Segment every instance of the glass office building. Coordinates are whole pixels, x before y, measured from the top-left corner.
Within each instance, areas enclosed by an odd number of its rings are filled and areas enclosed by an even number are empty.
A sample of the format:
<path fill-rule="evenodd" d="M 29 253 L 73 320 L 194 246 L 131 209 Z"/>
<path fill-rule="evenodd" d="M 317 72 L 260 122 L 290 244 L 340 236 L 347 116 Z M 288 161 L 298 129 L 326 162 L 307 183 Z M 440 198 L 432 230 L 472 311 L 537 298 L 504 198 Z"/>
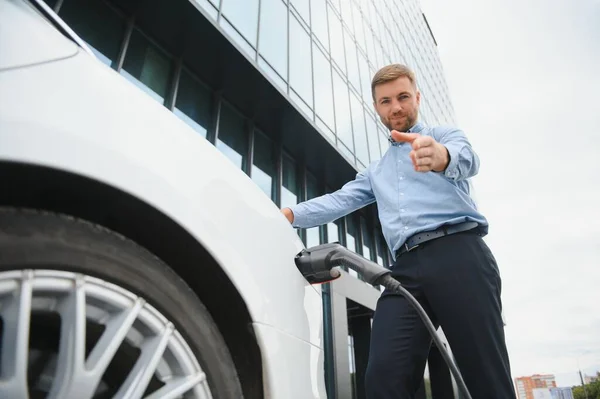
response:
<path fill-rule="evenodd" d="M 379 159 L 388 148 L 387 133 L 373 110 L 370 85 L 373 74 L 381 67 L 393 63 L 403 63 L 415 70 L 422 95 L 421 118 L 427 124 L 453 123 L 454 115 L 433 35 L 416 0 L 45 0 L 88 43 L 99 59 L 171 111 L 220 150 L 258 185 L 278 206 L 283 207 L 336 190 L 370 163 Z M 356 278 L 344 278 L 324 286 L 323 300 L 325 320 L 327 390 L 331 398 L 363 397 L 364 372 L 367 359 L 371 318 L 380 289 L 366 284 L 353 272 L 349 273 Z M 336 241 L 382 265 L 391 262 L 376 215 L 375 204 L 324 226 L 298 231 L 307 246 Z M 433 381 L 438 359 L 430 356 L 429 369 Z M 447 370 L 439 370 L 438 385 L 447 377 Z"/>

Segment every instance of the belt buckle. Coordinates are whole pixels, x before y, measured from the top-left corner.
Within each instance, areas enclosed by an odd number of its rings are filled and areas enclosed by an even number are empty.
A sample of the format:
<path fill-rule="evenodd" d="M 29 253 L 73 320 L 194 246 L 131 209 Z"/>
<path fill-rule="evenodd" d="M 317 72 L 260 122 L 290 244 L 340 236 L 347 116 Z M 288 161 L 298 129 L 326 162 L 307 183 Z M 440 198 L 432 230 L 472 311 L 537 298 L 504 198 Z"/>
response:
<path fill-rule="evenodd" d="M 418 247 L 419 245 L 420 244 L 415 244 L 415 245 L 411 247 L 410 248 L 406 242 L 404 245 L 406 252 L 409 252 L 414 249 Z"/>

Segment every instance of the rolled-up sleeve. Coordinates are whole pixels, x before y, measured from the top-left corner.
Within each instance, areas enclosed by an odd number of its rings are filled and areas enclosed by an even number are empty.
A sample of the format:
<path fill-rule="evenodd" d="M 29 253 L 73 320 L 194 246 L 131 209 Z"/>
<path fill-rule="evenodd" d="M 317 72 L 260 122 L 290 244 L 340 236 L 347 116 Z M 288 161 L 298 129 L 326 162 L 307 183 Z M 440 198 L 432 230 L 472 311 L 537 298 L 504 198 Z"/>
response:
<path fill-rule="evenodd" d="M 433 135 L 436 140 L 447 148 L 449 155 L 449 164 L 443 173 L 447 177 L 455 181 L 467 179 L 476 175 L 479 170 L 480 161 L 478 156 L 473 149 L 465 134 L 462 130 L 452 127 L 441 127 L 434 130 Z"/>
<path fill-rule="evenodd" d="M 332 193 L 323 195 L 290 207 L 294 215 L 292 226 L 296 228 L 309 228 L 325 224 L 331 222 L 375 201 L 367 169 L 366 171 L 358 173 L 354 180 L 347 183 L 340 189 Z"/>

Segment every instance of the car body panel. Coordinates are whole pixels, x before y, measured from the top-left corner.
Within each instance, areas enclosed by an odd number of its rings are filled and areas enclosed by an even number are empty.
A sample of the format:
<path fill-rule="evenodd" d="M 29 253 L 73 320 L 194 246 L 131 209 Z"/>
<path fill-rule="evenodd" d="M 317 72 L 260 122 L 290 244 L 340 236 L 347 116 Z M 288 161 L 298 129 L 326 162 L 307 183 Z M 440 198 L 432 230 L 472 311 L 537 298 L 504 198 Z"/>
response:
<path fill-rule="evenodd" d="M 287 334 L 272 327 L 255 323 L 254 328 L 260 337 L 259 344 L 261 351 L 270 361 L 263 366 L 264 383 L 269 393 L 264 399 L 293 398 L 300 398 L 309 399 L 326 398 L 324 375 L 324 353 L 322 349 Z"/>

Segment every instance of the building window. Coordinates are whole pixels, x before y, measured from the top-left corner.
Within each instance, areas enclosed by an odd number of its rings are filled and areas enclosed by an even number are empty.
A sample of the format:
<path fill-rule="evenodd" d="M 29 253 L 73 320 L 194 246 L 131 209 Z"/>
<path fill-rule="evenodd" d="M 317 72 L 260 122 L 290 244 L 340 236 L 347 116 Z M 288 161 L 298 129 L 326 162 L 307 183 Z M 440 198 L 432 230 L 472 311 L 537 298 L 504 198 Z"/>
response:
<path fill-rule="evenodd" d="M 320 196 L 317 179 L 311 174 L 307 171 L 307 200 L 315 198 Z M 306 232 L 306 247 L 310 248 L 311 247 L 320 244 L 320 227 L 314 227 L 305 230 Z"/>
<path fill-rule="evenodd" d="M 349 100 L 348 87 L 344 81 L 334 69 L 333 74 L 333 81 L 334 93 L 335 107 L 336 125 L 337 135 L 340 141 L 353 153 L 354 149 L 352 136 L 351 113 L 350 115 Z"/>
<path fill-rule="evenodd" d="M 358 54 L 358 58 L 361 80 L 363 96 L 361 97 L 367 106 L 372 107 L 373 101 L 370 82 L 371 83 L 373 77 L 369 68 L 367 61 L 361 52 L 359 50 Z"/>
<path fill-rule="evenodd" d="M 365 40 L 364 38 L 363 21 L 362 15 L 357 4 L 358 3 L 352 3 L 354 26 L 354 31 L 356 39 L 358 46 L 364 50 L 366 49 L 364 44 Z"/>
<path fill-rule="evenodd" d="M 313 104 L 312 67 L 311 60 L 311 41 L 309 36 L 295 16 L 290 15 L 290 49 L 294 49 L 290 53 L 290 84 L 292 88 L 312 110 Z"/>
<path fill-rule="evenodd" d="M 230 106 L 223 102 L 221 106 L 219 128 L 217 137 L 216 147 L 222 152 L 239 168 L 247 172 L 248 137 L 244 118 L 230 107 Z"/>
<path fill-rule="evenodd" d="M 294 8 L 307 25 L 311 24 L 310 23 L 309 4 L 309 0 L 290 0 L 290 2 Z"/>
<path fill-rule="evenodd" d="M 139 30 L 134 29 L 130 39 L 123 67 L 123 69 L 119 72 L 159 102 L 163 103 L 168 91 L 171 75 L 172 63 L 170 57 L 157 47 L 150 42 Z"/>
<path fill-rule="evenodd" d="M 356 237 L 358 236 L 358 231 L 355 220 L 355 214 L 351 214 L 346 217 L 346 247 L 350 250 L 355 252 L 359 252 L 358 249 Z M 353 277 L 358 277 L 358 273 L 350 268 L 348 271 L 350 275 L 355 276 Z"/>
<path fill-rule="evenodd" d="M 360 94 L 361 86 L 359 70 L 357 56 L 356 46 L 354 40 L 350 34 L 345 30 L 344 38 L 345 42 L 346 56 L 346 60 L 348 71 L 348 80 Z"/>
<path fill-rule="evenodd" d="M 259 131 L 255 129 L 254 136 L 253 165 L 252 164 L 251 176 L 252 180 L 263 190 L 263 192 L 273 200 L 275 200 L 276 194 L 275 186 L 276 164 L 276 158 L 274 145 L 272 141 Z"/>
<path fill-rule="evenodd" d="M 312 31 L 321 44 L 325 47 L 326 51 L 329 51 L 328 28 L 327 17 L 326 0 L 311 0 L 311 13 Z"/>
<path fill-rule="evenodd" d="M 330 50 L 332 58 L 344 74 L 346 70 L 344 47 L 342 24 L 340 20 L 330 7 L 328 7 L 329 32 L 330 38 Z"/>
<path fill-rule="evenodd" d="M 315 109 L 317 114 L 321 119 L 332 131 L 335 130 L 334 107 L 332 85 L 331 68 L 330 63 L 317 45 L 313 44 L 314 68 L 315 98 Z"/>
<path fill-rule="evenodd" d="M 105 1 L 99 0 L 89 0 L 83 1 L 69 0 L 65 0 L 61 7 L 59 12 L 60 16 L 88 45 L 101 62 L 114 68 L 125 32 L 125 20 L 118 15 Z"/>
<path fill-rule="evenodd" d="M 375 120 L 373 118 L 370 113 L 366 112 L 365 114 L 366 126 L 366 130 L 368 139 L 369 149 L 369 153 L 371 161 L 372 162 L 381 158 L 379 136 L 377 129 Z"/>
<path fill-rule="evenodd" d="M 389 138 L 389 131 L 385 131 L 379 127 L 377 136 L 379 137 L 380 146 L 382 155 L 387 151 L 390 145 Z"/>
<path fill-rule="evenodd" d="M 281 207 L 283 208 L 292 206 L 298 203 L 301 196 L 301 186 L 297 171 L 297 165 L 291 157 L 284 153 L 282 157 L 282 176 L 281 199 Z"/>
<path fill-rule="evenodd" d="M 174 113 L 204 137 L 206 138 L 207 131 L 210 127 L 212 106 L 211 92 L 206 87 L 185 70 L 183 70 L 179 81 L 175 106 Z"/>
<path fill-rule="evenodd" d="M 222 0 L 222 13 L 233 27 L 254 47 L 256 47 L 256 40 L 257 38 L 259 2 L 258 0 Z"/>
<path fill-rule="evenodd" d="M 373 238 L 371 233 L 371 230 L 368 225 L 366 218 L 360 216 L 361 233 L 362 241 L 362 254 L 366 259 L 373 260 L 373 256 L 375 252 L 373 244 Z"/>
<path fill-rule="evenodd" d="M 288 10 L 284 3 L 280 0 L 261 0 L 261 4 L 259 44 L 259 51 L 262 56 L 280 76 L 287 80 L 287 49 L 288 41 L 287 16 Z"/>
<path fill-rule="evenodd" d="M 355 153 L 359 161 L 365 166 L 369 164 L 369 154 L 366 134 L 365 130 L 364 109 L 360 100 L 352 93 L 350 96 L 351 104 L 353 128 L 354 133 Z"/>

